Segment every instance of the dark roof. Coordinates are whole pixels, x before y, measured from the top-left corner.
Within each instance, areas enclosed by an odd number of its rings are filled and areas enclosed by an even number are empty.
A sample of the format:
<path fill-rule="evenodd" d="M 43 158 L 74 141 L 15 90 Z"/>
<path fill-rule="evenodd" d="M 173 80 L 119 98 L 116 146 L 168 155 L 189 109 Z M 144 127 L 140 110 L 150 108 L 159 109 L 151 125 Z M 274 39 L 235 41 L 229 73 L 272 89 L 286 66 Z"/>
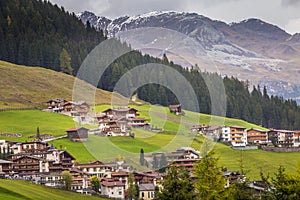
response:
<path fill-rule="evenodd" d="M 268 132 L 274 132 L 287 133 L 293 133 L 296 131 L 288 130 L 281 130 L 273 129 Z"/>
<path fill-rule="evenodd" d="M 125 183 L 121 182 L 122 181 L 106 180 L 108 181 L 103 181 L 102 180 L 101 185 L 108 187 L 121 187 L 125 186 Z"/>
<path fill-rule="evenodd" d="M 210 131 L 211 131 L 223 128 L 220 126 L 207 126 L 209 127 L 205 130 Z"/>
<path fill-rule="evenodd" d="M 247 130 L 247 132 L 253 130 L 260 132 L 266 132 L 264 133 L 268 132 L 266 130 L 262 130 L 254 128 L 250 128 L 252 129 Z"/>
<path fill-rule="evenodd" d="M 112 172 L 111 176 L 114 177 L 128 176 L 129 176 L 129 172 L 120 171 L 118 172 Z"/>
<path fill-rule="evenodd" d="M 128 118 L 129 121 L 145 121 L 149 119 L 143 118 Z"/>
<path fill-rule="evenodd" d="M 47 104 L 49 102 L 55 101 L 53 102 L 65 102 L 67 100 L 58 98 L 56 99 L 52 99 L 48 101 L 47 100 Z"/>
<path fill-rule="evenodd" d="M 245 129 L 247 128 L 240 126 L 230 126 L 230 128 Z"/>
<path fill-rule="evenodd" d="M 137 111 L 135 112 L 139 111 L 133 108 L 110 108 L 105 110 L 102 112 L 107 112 L 111 110 L 111 111 L 120 112 L 126 112 L 132 110 Z"/>
<path fill-rule="evenodd" d="M 77 131 L 82 129 L 86 130 L 90 130 L 84 127 L 79 127 L 81 128 L 71 128 L 67 130 L 66 131 L 66 132 L 70 132 Z"/>
<path fill-rule="evenodd" d="M 154 184 L 150 184 L 152 183 L 148 184 L 139 184 L 139 191 L 154 191 L 155 189 L 155 188 Z"/>

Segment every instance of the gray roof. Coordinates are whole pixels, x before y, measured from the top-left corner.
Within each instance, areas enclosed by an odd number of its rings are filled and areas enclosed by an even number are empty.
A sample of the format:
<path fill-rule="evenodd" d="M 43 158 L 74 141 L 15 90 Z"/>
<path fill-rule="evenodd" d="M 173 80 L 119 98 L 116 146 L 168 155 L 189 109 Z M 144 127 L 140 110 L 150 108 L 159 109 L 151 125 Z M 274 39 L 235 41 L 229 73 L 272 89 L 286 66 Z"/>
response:
<path fill-rule="evenodd" d="M 139 191 L 154 191 L 155 189 L 155 188 L 154 184 L 150 184 L 152 183 L 148 184 L 140 184 L 139 187 Z"/>

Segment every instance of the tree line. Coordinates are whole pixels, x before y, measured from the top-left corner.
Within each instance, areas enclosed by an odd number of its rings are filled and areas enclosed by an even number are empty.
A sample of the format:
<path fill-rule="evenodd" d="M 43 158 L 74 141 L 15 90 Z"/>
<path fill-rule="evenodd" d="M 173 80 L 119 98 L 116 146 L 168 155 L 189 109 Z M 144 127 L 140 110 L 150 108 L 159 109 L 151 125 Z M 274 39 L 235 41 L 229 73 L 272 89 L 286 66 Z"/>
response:
<path fill-rule="evenodd" d="M 116 83 L 125 73 L 129 73 L 134 67 L 149 63 L 155 63 L 168 66 L 177 71 L 190 83 L 197 97 L 199 109 L 201 113 L 211 114 L 212 106 L 212 98 L 217 98 L 214 104 L 220 103 L 220 105 L 214 105 L 217 110 L 223 110 L 222 106 L 226 106 L 226 117 L 242 119 L 268 128 L 295 129 L 300 129 L 300 108 L 294 100 L 271 95 L 268 94 L 266 87 L 261 88 L 259 85 L 255 86 L 250 86 L 248 81 L 241 81 L 234 77 L 222 76 L 216 73 L 212 73 L 204 72 L 198 69 L 197 65 L 188 68 L 184 68 L 168 60 L 165 54 L 162 59 L 155 58 L 148 55 L 143 55 L 138 51 L 134 50 L 129 53 L 119 58 L 107 69 L 99 82 L 98 87 L 109 91 L 113 91 Z M 177 96 L 168 88 L 160 84 L 146 84 L 136 90 L 137 96 L 141 99 L 151 103 L 166 106 L 179 103 Z M 117 91 L 124 95 L 128 94 L 127 90 L 136 85 L 137 79 L 140 83 L 141 80 L 150 81 L 149 77 L 157 77 L 161 76 L 161 79 L 165 79 L 163 75 L 168 74 L 168 70 L 164 71 L 158 71 L 154 68 L 149 67 L 147 73 L 142 73 L 128 81 L 127 85 L 123 85 L 122 90 Z M 188 96 L 185 86 L 175 79 L 168 79 L 167 81 L 177 85 L 183 96 Z M 224 85 L 226 96 L 218 94 L 219 82 Z M 183 106 L 184 109 L 196 111 L 190 104 L 194 103 L 186 101 Z M 224 105 L 220 102 L 227 102 Z"/>
<path fill-rule="evenodd" d="M 29 0 L 25 1 L 19 0 L 0 0 L 0 59 L 18 64 L 33 66 L 38 66 L 75 75 L 80 67 L 82 62 L 94 47 L 106 39 L 102 30 L 96 30 L 87 22 L 86 26 L 78 20 L 75 14 L 67 12 L 64 8 L 53 4 L 48 1 L 36 0 Z M 152 57 L 148 55 L 143 55 L 140 51 L 132 50 L 130 52 L 118 58 L 110 65 L 101 78 L 97 86 L 102 89 L 110 91 L 114 90 L 115 85 L 126 72 L 130 74 L 130 70 L 137 66 L 144 65 L 148 63 L 155 63 L 168 66 L 177 71 L 190 83 L 197 97 L 199 110 L 193 107 L 193 101 L 188 99 L 183 104 L 184 109 L 200 111 L 202 113 L 211 114 L 212 106 L 212 98 L 217 98 L 213 105 L 217 107 L 217 111 L 225 108 L 220 102 L 226 102 L 226 111 L 224 114 L 228 117 L 241 119 L 270 128 L 293 129 L 300 129 L 300 108 L 294 100 L 288 100 L 275 96 L 269 96 L 265 87 L 256 86 L 252 88 L 247 81 L 241 81 L 233 77 L 222 77 L 218 74 L 205 72 L 200 71 L 196 65 L 189 68 L 184 68 L 168 60 L 167 55 L 164 55 L 162 59 Z M 139 98 L 153 104 L 159 104 L 164 106 L 180 103 L 177 96 L 168 88 L 159 83 L 143 85 L 135 91 Z M 148 73 L 142 73 L 127 82 L 124 90 L 119 92 L 124 94 L 131 88 L 136 85 L 136 80 L 152 81 L 148 77 L 158 77 L 163 81 L 168 71 L 159 71 L 150 68 Z M 175 79 L 167 79 L 174 85 L 178 84 L 178 89 L 183 96 L 188 96 L 189 94 L 185 87 Z M 225 87 L 226 96 L 218 95 L 218 87 L 214 88 L 216 82 L 222 82 Z M 130 49 L 130 45 L 116 41 L 124 48 Z M 222 115 L 221 111 L 218 113 L 212 113 Z M 213 88 L 211 92 L 208 87 Z"/>

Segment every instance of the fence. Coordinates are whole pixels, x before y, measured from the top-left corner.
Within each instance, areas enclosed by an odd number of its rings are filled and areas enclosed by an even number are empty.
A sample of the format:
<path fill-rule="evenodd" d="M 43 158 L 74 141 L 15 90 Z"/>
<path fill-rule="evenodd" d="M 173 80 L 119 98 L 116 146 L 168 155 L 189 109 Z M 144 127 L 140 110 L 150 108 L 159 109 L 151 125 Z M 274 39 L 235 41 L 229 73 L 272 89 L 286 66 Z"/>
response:
<path fill-rule="evenodd" d="M 244 147 L 232 147 L 233 149 L 238 150 L 257 150 L 258 148 L 258 146 L 246 146 Z"/>
<path fill-rule="evenodd" d="M 35 107 L 30 107 L 32 108 L 2 108 L 1 107 L 0 112 L 8 111 L 21 110 L 41 110 Z"/>
<path fill-rule="evenodd" d="M 300 147 L 261 147 L 262 149 L 263 150 L 271 152 L 300 152 Z"/>

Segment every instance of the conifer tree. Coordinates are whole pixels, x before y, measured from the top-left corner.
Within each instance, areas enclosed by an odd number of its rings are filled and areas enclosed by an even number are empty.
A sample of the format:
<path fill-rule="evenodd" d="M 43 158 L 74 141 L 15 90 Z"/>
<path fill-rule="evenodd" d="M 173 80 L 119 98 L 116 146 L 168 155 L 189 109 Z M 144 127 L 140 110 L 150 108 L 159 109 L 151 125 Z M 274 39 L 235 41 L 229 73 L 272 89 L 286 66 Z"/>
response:
<path fill-rule="evenodd" d="M 144 157 L 144 151 L 142 147 L 140 150 L 140 162 L 141 166 L 144 166 L 145 162 Z"/>
<path fill-rule="evenodd" d="M 194 167 L 195 169 L 194 174 L 197 180 L 195 184 L 196 191 L 197 193 L 198 199 L 204 200 L 213 199 L 221 199 L 222 195 L 223 197 L 225 193 L 225 185 L 226 181 L 224 176 L 221 170 L 218 166 L 218 159 L 214 157 L 215 155 L 215 151 L 211 151 L 203 157 L 202 158 Z"/>
<path fill-rule="evenodd" d="M 60 70 L 65 73 L 70 74 L 72 74 L 73 70 L 71 66 L 71 58 L 69 54 L 65 48 L 63 48 L 61 53 L 60 54 Z"/>
<path fill-rule="evenodd" d="M 187 170 L 183 168 L 180 168 L 172 166 L 167 169 L 167 173 L 164 180 L 163 185 L 163 190 L 159 192 L 158 193 L 157 195 L 159 200 L 166 200 L 175 199 L 179 200 L 183 199 L 186 200 L 190 200 L 194 199 L 194 189 L 193 184 Z"/>
<path fill-rule="evenodd" d="M 138 199 L 136 188 L 136 184 L 134 182 L 134 177 L 133 173 L 130 173 L 129 176 L 128 183 L 129 185 L 127 193 L 127 196 L 129 200 L 136 199 Z"/>

